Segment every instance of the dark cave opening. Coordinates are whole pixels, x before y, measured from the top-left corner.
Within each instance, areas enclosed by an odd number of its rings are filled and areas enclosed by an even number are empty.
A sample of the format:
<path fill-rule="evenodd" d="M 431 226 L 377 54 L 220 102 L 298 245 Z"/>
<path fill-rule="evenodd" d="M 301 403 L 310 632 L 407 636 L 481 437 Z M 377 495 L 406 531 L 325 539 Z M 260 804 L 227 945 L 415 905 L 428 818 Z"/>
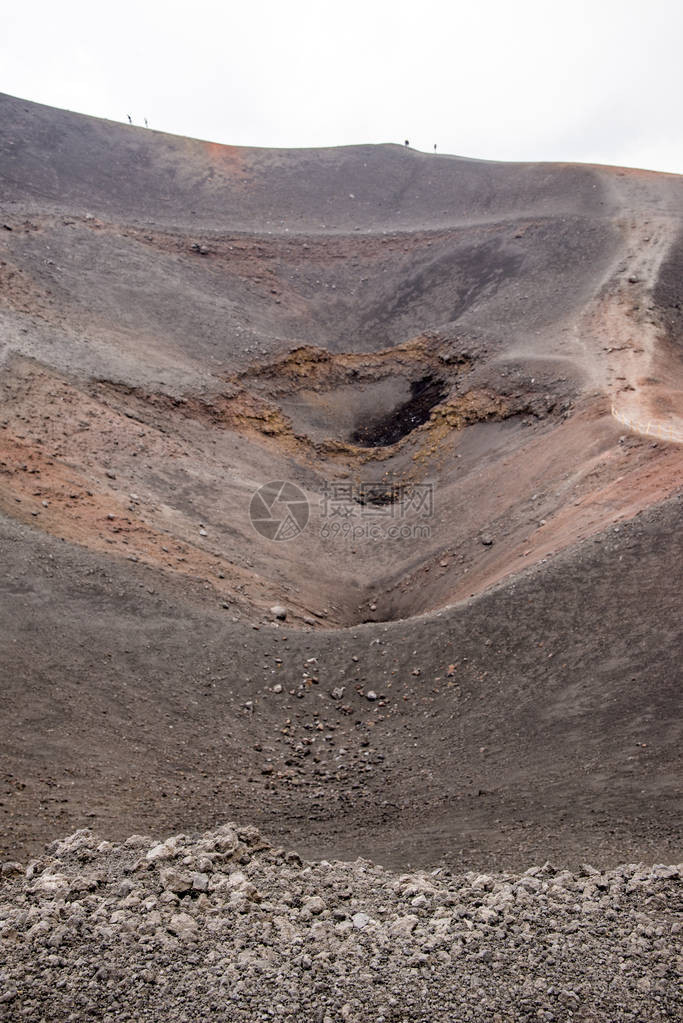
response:
<path fill-rule="evenodd" d="M 390 412 L 375 418 L 369 418 L 361 425 L 356 427 L 350 438 L 353 443 L 363 447 L 391 446 L 428 420 L 432 409 L 445 398 L 447 391 L 445 382 L 431 374 L 411 383 L 411 394 L 409 398 Z"/>

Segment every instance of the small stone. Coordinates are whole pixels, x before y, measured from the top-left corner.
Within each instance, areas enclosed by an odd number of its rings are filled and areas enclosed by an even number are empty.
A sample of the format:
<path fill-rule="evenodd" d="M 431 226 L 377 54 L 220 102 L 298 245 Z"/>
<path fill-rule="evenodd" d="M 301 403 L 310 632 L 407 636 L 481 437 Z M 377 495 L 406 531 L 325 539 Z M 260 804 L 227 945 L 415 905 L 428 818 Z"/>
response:
<path fill-rule="evenodd" d="M 149 862 L 170 859 L 177 855 L 177 844 L 175 838 L 169 838 L 166 842 L 157 844 L 146 853 L 146 858 Z"/>
<path fill-rule="evenodd" d="M 35 880 L 32 889 L 34 893 L 39 894 L 46 897 L 57 898 L 65 896 L 69 890 L 69 885 L 67 877 L 63 874 L 58 873 L 52 874 L 45 872 Z"/>
<path fill-rule="evenodd" d="M 310 913 L 314 915 L 318 915 L 324 911 L 327 907 L 323 899 L 318 896 L 313 896 L 304 900 L 302 908 Z"/>
<path fill-rule="evenodd" d="M 653 878 L 660 879 L 675 880 L 680 877 L 680 872 L 678 867 L 661 864 L 655 864 L 650 871 L 650 876 Z"/>
<path fill-rule="evenodd" d="M 197 923 L 192 917 L 185 913 L 180 913 L 172 915 L 168 925 L 168 931 L 180 938 L 192 938 L 196 935 L 197 927 Z"/>
<path fill-rule="evenodd" d="M 161 870 L 160 879 L 163 889 L 177 894 L 183 894 L 193 889 L 193 878 L 191 874 L 172 867 Z"/>
<path fill-rule="evenodd" d="M 409 914 L 395 919 L 390 926 L 390 933 L 396 937 L 407 937 L 414 931 L 419 922 L 419 918 L 414 914 Z"/>
<path fill-rule="evenodd" d="M 376 701 L 378 697 L 377 694 L 374 690 L 370 690 L 366 693 L 366 697 L 368 701 Z"/>
<path fill-rule="evenodd" d="M 5 861 L 0 869 L 0 873 L 4 876 L 20 875 L 24 873 L 24 869 L 21 863 L 14 861 Z"/>
<path fill-rule="evenodd" d="M 270 613 L 278 620 L 286 621 L 287 615 L 287 610 L 284 606 L 280 605 L 275 605 L 270 608 Z"/>

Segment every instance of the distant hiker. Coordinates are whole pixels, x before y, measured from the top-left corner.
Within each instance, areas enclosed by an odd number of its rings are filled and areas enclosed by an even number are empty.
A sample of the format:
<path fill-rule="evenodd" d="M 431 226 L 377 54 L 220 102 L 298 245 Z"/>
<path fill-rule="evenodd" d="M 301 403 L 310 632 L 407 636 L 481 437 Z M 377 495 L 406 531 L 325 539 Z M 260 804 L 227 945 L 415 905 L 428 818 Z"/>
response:
<path fill-rule="evenodd" d="M 144 118 L 144 122 L 145 128 L 148 128 L 148 123 L 147 118 Z"/>
<path fill-rule="evenodd" d="M 406 147 L 410 146 L 409 145 L 409 140 L 406 139 L 404 144 L 405 144 Z"/>
<path fill-rule="evenodd" d="M 433 149 L 434 147 L 434 151 L 436 154 L 437 149 L 437 145 L 435 142 Z"/>
<path fill-rule="evenodd" d="M 132 119 L 130 114 L 127 115 L 127 116 L 129 124 L 133 125 L 132 124 Z"/>

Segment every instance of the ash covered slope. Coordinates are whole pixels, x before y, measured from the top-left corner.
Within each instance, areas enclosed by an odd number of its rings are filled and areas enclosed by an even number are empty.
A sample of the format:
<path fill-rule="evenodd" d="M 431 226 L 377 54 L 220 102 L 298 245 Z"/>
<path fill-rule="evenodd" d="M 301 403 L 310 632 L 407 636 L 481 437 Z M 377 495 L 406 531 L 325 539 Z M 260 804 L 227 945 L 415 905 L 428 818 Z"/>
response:
<path fill-rule="evenodd" d="M 433 616 L 333 631 L 309 632 L 287 627 L 253 629 L 231 621 L 208 598 L 201 580 L 172 587 L 145 565 L 113 562 L 1 519 L 4 570 L 0 583 L 0 672 L 4 687 L 0 768 L 7 784 L 1 814 L 4 856 L 30 855 L 56 834 L 90 821 L 109 838 L 143 829 L 173 831 L 220 823 L 228 817 L 248 820 L 313 855 L 355 858 L 360 851 L 383 863 L 447 864 L 455 868 L 520 869 L 548 858 L 575 867 L 586 858 L 601 867 L 625 860 L 671 861 L 680 847 L 680 777 L 679 658 L 682 640 L 678 583 L 671 567 L 681 562 L 680 500 L 648 511 L 485 595 Z"/>
<path fill-rule="evenodd" d="M 311 150 L 269 150 L 227 146 L 142 130 L 0 95 L 1 146 L 4 198 L 11 202 L 35 204 L 37 208 L 96 214 L 129 223 L 141 221 L 233 231 L 260 232 L 287 230 L 305 233 L 339 230 L 393 230 L 416 227 L 442 227 L 475 221 L 518 216 L 599 214 L 606 204 L 596 171 L 571 165 L 509 164 L 426 155 L 396 145 L 347 147 Z"/>
<path fill-rule="evenodd" d="M 7 266 L 16 276 L 4 285 L 7 329 L 13 328 L 12 349 L 41 357 L 76 374 L 95 372 L 132 382 L 151 379 L 167 388 L 205 385 L 228 368 L 244 366 L 303 341 L 342 351 L 374 350 L 410 339 L 421 331 L 459 320 L 476 303 L 473 327 L 492 332 L 497 347 L 552 323 L 585 301 L 620 241 L 611 218 L 621 205 L 603 173 L 570 165 L 502 164 L 429 156 L 392 145 L 285 151 L 239 149 L 169 136 L 0 97 L 0 171 L 4 210 L 17 218 Z M 23 317 L 31 312 L 37 323 L 22 337 Z"/>
<path fill-rule="evenodd" d="M 54 844 L 21 875 L 19 865 L 9 864 L 0 889 L 0 938 L 4 949 L 0 1019 L 55 1021 L 97 1018 L 123 1020 L 316 1021 L 491 1021 L 534 1019 L 647 1020 L 651 1023 L 678 1018 L 681 1005 L 677 974 L 681 866 L 630 864 L 603 873 L 586 864 L 575 874 L 546 863 L 519 874 L 390 873 L 361 858 L 354 863 L 305 863 L 294 853 L 270 846 L 253 827 L 226 826 L 193 837 L 183 834 L 158 842 L 139 834 L 116 846 L 84 830 Z"/>

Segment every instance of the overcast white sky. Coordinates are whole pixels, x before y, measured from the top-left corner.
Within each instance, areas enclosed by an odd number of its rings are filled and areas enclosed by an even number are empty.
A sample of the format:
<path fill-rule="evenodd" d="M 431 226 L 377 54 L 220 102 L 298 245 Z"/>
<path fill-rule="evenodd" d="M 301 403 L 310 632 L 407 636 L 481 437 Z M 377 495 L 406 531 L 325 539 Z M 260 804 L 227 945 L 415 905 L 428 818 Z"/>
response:
<path fill-rule="evenodd" d="M 147 117 L 151 128 L 238 145 L 300 147 L 408 140 L 417 148 L 490 159 L 563 160 L 598 162 L 683 172 L 683 134 L 681 130 L 683 6 L 679 0 L 468 0 L 464 3 L 429 0 L 340 0 L 334 4 L 319 0 L 197 0 L 191 3 L 161 0 L 101 4 L 92 0 L 17 0 L 0 8 L 0 91 L 56 106 L 123 121 L 129 112 L 138 125 Z"/>

